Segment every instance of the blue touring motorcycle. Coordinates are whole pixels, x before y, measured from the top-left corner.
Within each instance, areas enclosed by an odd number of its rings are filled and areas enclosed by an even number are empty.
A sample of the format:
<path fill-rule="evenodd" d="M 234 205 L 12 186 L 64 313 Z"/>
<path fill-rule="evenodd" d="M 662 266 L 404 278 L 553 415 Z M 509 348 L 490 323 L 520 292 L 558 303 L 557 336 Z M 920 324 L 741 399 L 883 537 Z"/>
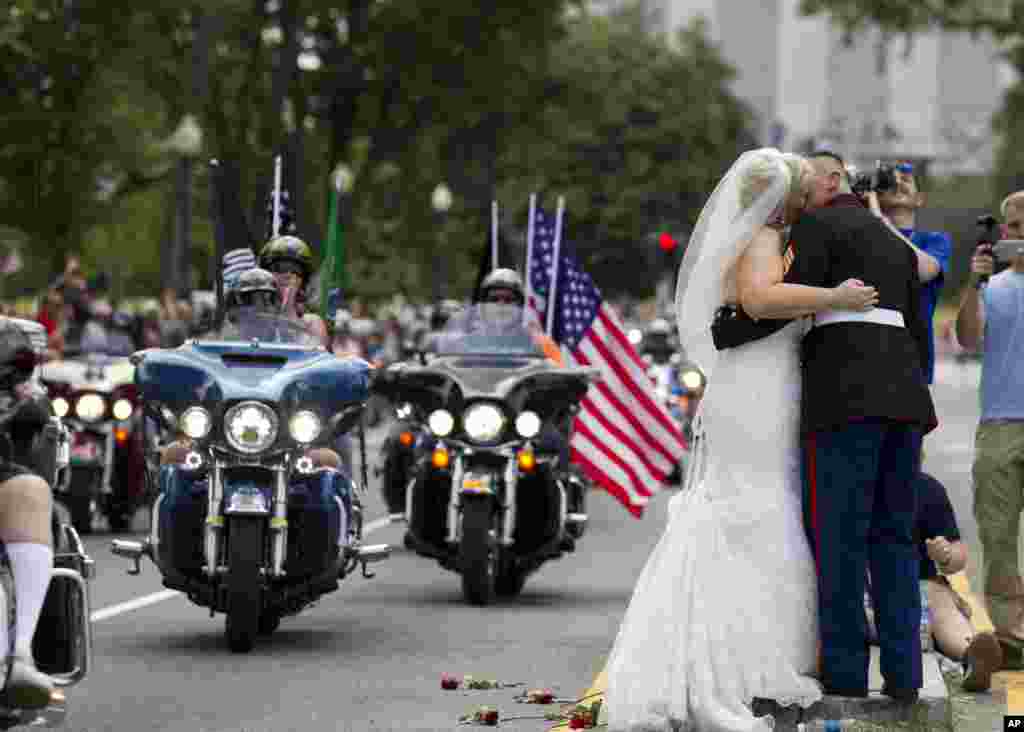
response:
<path fill-rule="evenodd" d="M 232 652 L 249 652 L 257 635 L 273 633 L 283 616 L 295 614 L 339 586 L 339 581 L 361 564 L 364 577 L 372 577 L 366 565 L 389 557 L 388 545 L 362 545 L 362 506 L 351 478 L 335 468 L 317 466 L 308 453 L 311 448 L 331 445 L 336 437 L 358 425 L 369 391 L 369 365 L 359 359 L 343 360 L 326 351 L 300 326 L 276 316 L 247 313 L 212 336 L 195 339 L 174 350 L 153 349 L 134 354 L 135 380 L 146 413 L 189 448 L 182 463 L 155 468 L 158 496 L 154 505 L 151 535 L 145 542 L 113 540 L 112 552 L 135 561 L 131 574 L 138 574 L 140 557 L 148 555 L 162 573 L 164 586 L 184 592 L 195 604 L 226 614 L 226 638 Z"/>

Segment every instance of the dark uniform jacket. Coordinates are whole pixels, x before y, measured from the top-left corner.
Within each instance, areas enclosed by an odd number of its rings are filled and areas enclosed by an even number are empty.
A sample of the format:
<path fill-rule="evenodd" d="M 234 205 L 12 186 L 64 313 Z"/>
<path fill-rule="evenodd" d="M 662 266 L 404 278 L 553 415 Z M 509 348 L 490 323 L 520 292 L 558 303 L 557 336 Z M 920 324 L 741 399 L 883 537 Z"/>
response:
<path fill-rule="evenodd" d="M 796 254 L 784 280 L 789 283 L 831 288 L 852 277 L 877 288 L 879 295 L 878 307 L 901 311 L 906 327 L 854 322 L 834 323 L 811 329 L 802 342 L 803 385 L 801 430 L 805 433 L 834 429 L 860 419 L 884 419 L 916 425 L 928 433 L 938 424 L 922 365 L 927 361 L 928 335 L 921 311 L 921 287 L 918 277 L 916 254 L 852 195 L 840 195 L 828 207 L 804 213 L 791 230 L 791 244 Z M 754 323 L 740 311 L 736 317 L 715 320 L 715 339 L 720 348 L 738 345 L 777 331 L 785 323 L 764 320 Z"/>

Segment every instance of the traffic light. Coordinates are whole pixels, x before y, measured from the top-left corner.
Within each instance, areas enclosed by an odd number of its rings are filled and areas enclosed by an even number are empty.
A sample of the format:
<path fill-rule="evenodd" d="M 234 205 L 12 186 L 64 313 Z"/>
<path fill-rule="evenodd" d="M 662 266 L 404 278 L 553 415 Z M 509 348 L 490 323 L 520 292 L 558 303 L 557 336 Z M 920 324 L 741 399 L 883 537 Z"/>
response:
<path fill-rule="evenodd" d="M 678 243 L 676 239 L 668 232 L 660 232 L 658 240 L 660 249 L 664 252 L 669 253 L 674 251 Z"/>

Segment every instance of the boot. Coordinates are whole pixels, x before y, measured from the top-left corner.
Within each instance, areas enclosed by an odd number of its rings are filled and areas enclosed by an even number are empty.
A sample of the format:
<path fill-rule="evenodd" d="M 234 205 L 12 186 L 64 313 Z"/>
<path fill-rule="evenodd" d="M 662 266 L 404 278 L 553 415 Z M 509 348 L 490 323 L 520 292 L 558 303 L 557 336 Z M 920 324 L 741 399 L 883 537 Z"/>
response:
<path fill-rule="evenodd" d="M 15 655 L 7 681 L 0 695 L 0 701 L 8 707 L 20 709 L 38 709 L 47 707 L 55 687 L 51 678 L 37 669 L 33 660 Z"/>
<path fill-rule="evenodd" d="M 975 635 L 971 643 L 965 652 L 964 663 L 966 670 L 962 685 L 964 690 L 973 693 L 986 691 L 990 688 L 992 674 L 1002 668 L 1004 659 L 1001 645 L 993 634 L 988 632 Z"/>

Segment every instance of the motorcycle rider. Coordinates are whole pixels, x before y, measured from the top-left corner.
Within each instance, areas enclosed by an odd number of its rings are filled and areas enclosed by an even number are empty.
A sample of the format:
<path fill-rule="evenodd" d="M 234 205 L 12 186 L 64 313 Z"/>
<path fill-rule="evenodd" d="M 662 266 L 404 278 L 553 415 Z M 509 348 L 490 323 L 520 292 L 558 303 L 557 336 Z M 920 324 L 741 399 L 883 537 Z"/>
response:
<path fill-rule="evenodd" d="M 225 295 L 225 313 L 226 323 L 219 337 L 226 339 L 247 339 L 261 336 L 257 332 L 273 322 L 272 318 L 288 317 L 281 310 L 282 302 L 277 280 L 271 272 L 260 268 L 252 268 L 241 273 L 234 284 Z M 191 448 L 190 440 L 184 436 L 162 448 L 161 465 L 182 464 Z M 337 452 L 328 448 L 309 448 L 305 454 L 319 467 L 341 468 L 343 464 Z M 257 317 L 244 318 L 247 312 Z M 257 316 L 266 316 L 265 321 Z"/>
<path fill-rule="evenodd" d="M 671 339 L 671 327 L 665 318 L 655 318 L 649 325 L 643 339 L 644 355 L 650 355 L 653 362 L 658 365 L 668 364 L 674 351 Z"/>
<path fill-rule="evenodd" d="M 37 669 L 32 652 L 32 641 L 49 586 L 53 566 L 52 503 L 51 488 L 47 482 L 28 468 L 12 461 L 9 456 L 0 457 L 0 537 L 10 562 L 16 593 L 16 637 L 14 641 L 14 654 L 6 684 L 0 694 L 0 702 L 11 707 L 32 709 L 47 707 L 55 688 L 52 679 Z M 0 394 L 9 404 L 28 399 L 35 387 L 29 382 L 32 370 L 16 364 L 17 339 L 4 333 L 0 338 Z M 8 624 L 5 620 L 0 623 L 0 649 L 9 649 Z"/>
<path fill-rule="evenodd" d="M 313 312 L 305 312 L 305 289 L 313 272 L 313 258 L 311 249 L 304 241 L 293 235 L 284 235 L 271 239 L 259 253 L 259 266 L 273 274 L 280 293 L 282 307 L 288 316 L 301 320 L 307 329 L 321 341 L 325 346 L 329 346 L 329 338 L 326 326 L 322 318 Z"/>

